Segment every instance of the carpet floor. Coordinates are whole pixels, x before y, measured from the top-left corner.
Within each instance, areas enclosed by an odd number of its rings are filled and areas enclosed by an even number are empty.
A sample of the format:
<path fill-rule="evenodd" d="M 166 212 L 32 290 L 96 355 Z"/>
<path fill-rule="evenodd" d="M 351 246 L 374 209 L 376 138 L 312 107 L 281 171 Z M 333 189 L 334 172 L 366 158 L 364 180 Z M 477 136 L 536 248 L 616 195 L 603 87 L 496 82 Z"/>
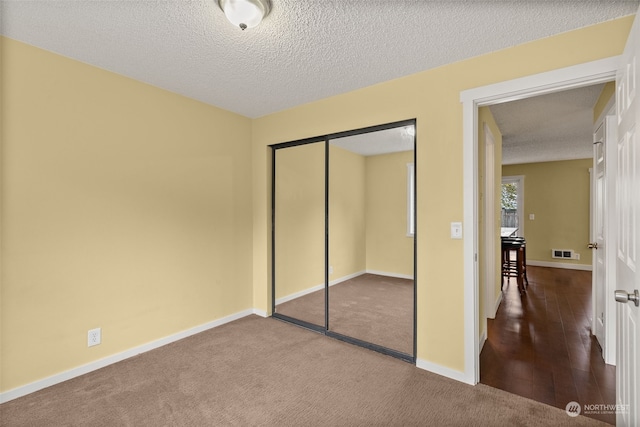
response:
<path fill-rule="evenodd" d="M 329 330 L 411 355 L 413 355 L 414 284 L 413 280 L 403 279 L 371 274 L 364 274 L 329 287 Z M 298 319 L 324 326 L 324 290 L 320 290 L 276 306 L 276 312 Z"/>
<path fill-rule="evenodd" d="M 572 419 L 563 410 L 483 385 L 471 386 L 421 370 L 406 362 L 352 345 L 270 318 L 262 318 L 252 315 L 0 405 L 0 423 L 4 426 L 350 426 L 580 426 L 606 425 L 599 421 L 581 416 Z"/>

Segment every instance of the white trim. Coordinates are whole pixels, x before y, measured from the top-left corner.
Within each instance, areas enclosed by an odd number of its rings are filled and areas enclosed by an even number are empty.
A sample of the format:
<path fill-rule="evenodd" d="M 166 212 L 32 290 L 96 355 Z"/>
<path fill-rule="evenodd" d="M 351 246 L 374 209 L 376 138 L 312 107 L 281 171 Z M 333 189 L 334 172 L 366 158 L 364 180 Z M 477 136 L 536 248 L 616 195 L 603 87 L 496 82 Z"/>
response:
<path fill-rule="evenodd" d="M 415 167 L 414 163 L 407 163 L 407 237 L 415 237 L 415 172 Z"/>
<path fill-rule="evenodd" d="M 616 196 L 617 160 L 617 115 L 613 106 L 609 115 L 605 116 L 606 123 L 605 166 L 606 173 L 605 177 L 606 183 L 605 198 L 606 202 L 605 225 L 605 254 L 606 271 L 605 282 L 605 296 L 613 293 L 616 287 L 617 263 L 617 233 Z M 604 359 L 607 364 L 616 365 L 617 340 L 616 303 L 614 298 L 605 298 L 605 344 Z"/>
<path fill-rule="evenodd" d="M 485 220 L 484 235 L 485 272 L 484 279 L 484 283 L 485 307 L 483 307 L 484 317 L 482 323 L 486 332 L 488 318 L 494 319 L 496 312 L 491 306 L 491 302 L 494 298 L 496 294 L 496 282 L 497 274 L 495 266 L 496 261 L 495 214 L 496 214 L 495 181 L 495 138 L 488 125 L 484 122 L 483 127 L 485 142 L 484 152 L 485 154 L 485 168 L 484 203 L 484 216 Z"/>
<path fill-rule="evenodd" d="M 503 295 L 501 291 L 496 298 L 493 309 L 493 318 L 495 318 L 495 316 L 503 298 Z M 502 281 L 502 278 L 501 279 Z"/>
<path fill-rule="evenodd" d="M 487 333 L 486 324 L 485 326 L 485 330 L 481 335 L 479 339 L 479 352 L 481 352 L 487 339 Z"/>
<path fill-rule="evenodd" d="M 289 295 L 276 299 L 276 305 L 278 305 L 298 298 L 320 290 L 324 289 L 325 285 L 323 283 Z M 333 280 L 329 282 L 329 286 L 333 286 L 335 285 L 351 279 L 357 277 L 366 273 L 366 271 L 359 271 Z"/>
<path fill-rule="evenodd" d="M 254 314 L 264 318 L 270 317 L 269 316 L 266 310 L 263 310 L 254 308 L 252 311 L 253 313 Z"/>
<path fill-rule="evenodd" d="M 460 99 L 462 103 L 473 102 L 477 106 L 492 105 L 524 99 L 534 96 L 545 94 L 612 81 L 615 77 L 615 70 L 620 60 L 620 55 L 538 74 L 501 82 L 494 84 L 466 90 L 461 92 Z"/>
<path fill-rule="evenodd" d="M 555 268 L 575 270 L 588 271 L 592 271 L 594 267 L 590 264 L 582 264 L 560 263 L 546 261 L 528 260 L 525 262 L 530 266 L 546 267 Z"/>
<path fill-rule="evenodd" d="M 0 393 L 0 403 L 4 403 L 9 401 L 57 384 L 102 368 L 149 351 L 188 337 L 239 319 L 254 314 L 255 309 L 248 309 L 174 334 L 124 351 L 71 369 L 19 387 Z"/>
<path fill-rule="evenodd" d="M 357 272 L 329 281 L 329 286 L 333 286 L 364 274 L 373 274 L 382 276 L 414 280 L 413 276 L 404 274 L 385 272 L 374 270 L 365 270 Z M 324 289 L 324 284 L 320 284 L 275 300 L 277 305 L 284 303 L 320 290 Z"/>
<path fill-rule="evenodd" d="M 595 201 L 595 192 L 594 194 L 596 176 L 594 174 L 594 167 L 588 168 L 590 188 L 589 193 L 589 242 L 595 242 L 595 220 L 594 222 L 595 214 Z M 594 164 L 597 160 L 594 151 L 593 160 Z M 594 140 L 593 146 L 595 150 L 596 142 Z M 593 262 L 595 263 L 595 257 L 592 257 Z M 595 138 L 595 130 L 593 133 Z"/>
<path fill-rule="evenodd" d="M 595 190 L 597 177 L 594 170 L 598 161 L 597 157 L 596 140 L 598 129 L 593 130 L 593 152 L 592 167 L 588 169 L 589 173 L 589 181 L 590 185 L 589 198 L 589 242 L 594 242 L 597 234 L 597 223 L 596 214 L 598 210 Z M 591 313 L 593 313 L 591 320 L 591 329 L 592 333 L 596 338 L 599 343 L 601 341 L 597 332 L 597 324 L 598 320 L 596 304 L 597 304 L 597 293 L 598 289 L 597 282 L 598 278 L 597 267 L 597 254 L 592 254 L 592 281 L 591 292 L 592 296 L 591 303 Z M 602 202 L 604 212 L 604 205 L 605 201 L 603 198 Z M 552 258 L 555 258 L 554 253 L 552 248 Z M 603 127 L 603 122 L 599 124 Z M 601 143 L 605 143 L 604 139 Z"/>
<path fill-rule="evenodd" d="M 478 136 L 477 117 L 478 106 L 489 105 L 527 98 L 533 96 L 610 81 L 614 79 L 620 57 L 612 57 L 485 86 L 467 90 L 461 92 L 460 99 L 463 104 L 463 199 L 464 237 L 463 255 L 464 271 L 464 370 L 461 381 L 475 385 L 479 380 L 479 361 L 478 344 L 479 334 L 477 262 L 477 222 L 478 214 L 477 199 L 478 167 L 477 140 Z"/>
<path fill-rule="evenodd" d="M 393 273 L 380 271 L 376 270 L 371 270 L 367 269 L 366 272 L 367 274 L 371 274 L 389 277 L 413 280 L 414 279 L 413 275 L 409 275 L 397 273 Z"/>
<path fill-rule="evenodd" d="M 304 296 L 314 292 L 322 290 L 325 286 L 324 284 L 320 284 L 292 294 L 276 299 L 275 305 L 283 304 L 287 302 Z"/>
<path fill-rule="evenodd" d="M 463 255 L 464 287 L 463 291 L 464 333 L 464 372 L 460 381 L 471 384 L 478 384 L 480 375 L 478 346 L 479 342 L 479 299 L 477 257 L 478 251 L 478 234 L 477 229 L 478 207 L 477 187 L 478 167 L 478 148 L 477 144 L 478 130 L 477 104 L 473 101 L 463 103 L 463 217 L 464 221 L 463 236 Z"/>
<path fill-rule="evenodd" d="M 333 286 L 335 285 L 351 279 L 362 275 L 366 273 L 366 271 L 362 270 L 364 271 L 359 271 L 333 280 L 329 282 L 329 286 Z"/>
<path fill-rule="evenodd" d="M 416 367 L 451 379 L 470 384 L 474 385 L 476 383 L 468 382 L 465 373 L 446 367 L 418 358 L 416 361 Z"/>

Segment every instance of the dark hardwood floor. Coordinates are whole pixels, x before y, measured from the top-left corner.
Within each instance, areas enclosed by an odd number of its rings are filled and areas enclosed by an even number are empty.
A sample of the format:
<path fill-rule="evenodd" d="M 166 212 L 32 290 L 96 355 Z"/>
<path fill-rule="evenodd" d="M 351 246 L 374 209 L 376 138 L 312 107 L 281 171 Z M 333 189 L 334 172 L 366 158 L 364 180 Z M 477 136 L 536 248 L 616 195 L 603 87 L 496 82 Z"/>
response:
<path fill-rule="evenodd" d="M 481 383 L 563 409 L 573 400 L 582 406 L 596 404 L 615 404 L 615 367 L 604 363 L 600 348 L 595 337 L 591 335 L 591 272 L 528 266 L 529 285 L 525 296 L 520 297 L 514 277 L 503 289 L 503 298 L 495 319 L 488 319 L 488 337 L 482 350 L 480 359 Z M 598 413 L 603 411 L 596 410 L 586 415 L 615 425 L 615 414 Z"/>

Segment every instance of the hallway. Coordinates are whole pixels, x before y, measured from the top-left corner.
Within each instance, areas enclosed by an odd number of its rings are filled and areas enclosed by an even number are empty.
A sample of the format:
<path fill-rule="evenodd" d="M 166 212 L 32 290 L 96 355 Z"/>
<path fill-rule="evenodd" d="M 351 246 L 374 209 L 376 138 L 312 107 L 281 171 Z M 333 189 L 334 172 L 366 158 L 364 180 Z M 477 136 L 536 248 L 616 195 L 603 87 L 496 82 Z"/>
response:
<path fill-rule="evenodd" d="M 591 272 L 529 266 L 528 271 L 529 285 L 526 296 L 520 298 L 514 278 L 504 289 L 503 298 L 495 318 L 487 321 L 488 337 L 480 355 L 481 383 L 563 409 L 572 401 L 578 402 L 581 406 L 595 404 L 615 404 L 615 367 L 604 363 L 596 338 L 591 335 L 590 321 L 591 313 Z M 615 425 L 615 414 L 588 413 L 584 415 Z"/>

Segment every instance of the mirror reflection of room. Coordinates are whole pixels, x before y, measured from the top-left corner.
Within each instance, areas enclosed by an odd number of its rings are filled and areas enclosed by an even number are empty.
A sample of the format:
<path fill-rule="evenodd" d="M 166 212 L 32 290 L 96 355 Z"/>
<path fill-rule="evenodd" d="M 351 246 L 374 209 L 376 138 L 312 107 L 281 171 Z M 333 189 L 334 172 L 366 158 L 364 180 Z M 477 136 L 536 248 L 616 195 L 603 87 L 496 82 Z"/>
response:
<path fill-rule="evenodd" d="M 274 256 L 275 290 L 275 311 L 280 314 L 324 327 L 325 323 L 325 151 L 325 141 L 275 150 L 274 201 L 276 208 L 274 234 L 275 250 Z"/>
<path fill-rule="evenodd" d="M 273 240 L 274 316 L 326 334 L 408 360 L 415 358 L 415 284 L 414 280 L 415 248 L 415 126 L 413 120 L 400 124 L 318 138 L 318 140 L 286 143 L 274 147 L 273 202 L 274 227 Z"/>
<path fill-rule="evenodd" d="M 414 133 L 412 126 L 390 129 L 330 140 L 329 150 L 329 330 L 404 353 L 413 355 L 414 291 L 413 273 L 414 269 L 413 200 Z"/>

